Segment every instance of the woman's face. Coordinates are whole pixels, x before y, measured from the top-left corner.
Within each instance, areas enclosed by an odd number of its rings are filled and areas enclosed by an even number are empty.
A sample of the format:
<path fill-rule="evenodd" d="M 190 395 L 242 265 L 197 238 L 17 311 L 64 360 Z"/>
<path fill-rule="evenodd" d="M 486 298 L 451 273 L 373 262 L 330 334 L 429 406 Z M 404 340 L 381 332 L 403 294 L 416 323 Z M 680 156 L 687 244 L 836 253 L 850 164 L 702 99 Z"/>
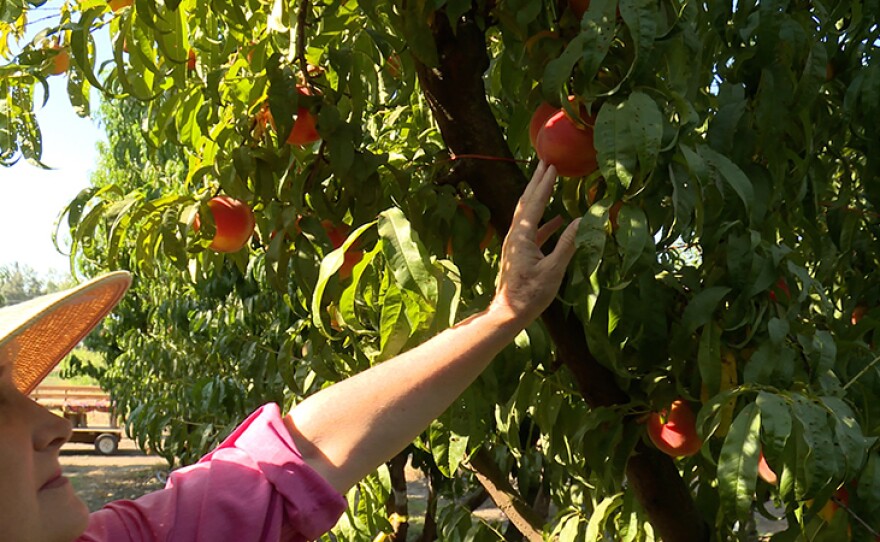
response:
<path fill-rule="evenodd" d="M 85 530 L 88 522 L 88 509 L 75 494 L 71 485 L 61 474 L 59 455 L 60 446 L 70 438 L 71 427 L 68 421 L 53 414 L 18 391 L 12 383 L 11 368 L 0 347 L 0 529 L 3 541 L 18 542 L 72 542 Z"/>

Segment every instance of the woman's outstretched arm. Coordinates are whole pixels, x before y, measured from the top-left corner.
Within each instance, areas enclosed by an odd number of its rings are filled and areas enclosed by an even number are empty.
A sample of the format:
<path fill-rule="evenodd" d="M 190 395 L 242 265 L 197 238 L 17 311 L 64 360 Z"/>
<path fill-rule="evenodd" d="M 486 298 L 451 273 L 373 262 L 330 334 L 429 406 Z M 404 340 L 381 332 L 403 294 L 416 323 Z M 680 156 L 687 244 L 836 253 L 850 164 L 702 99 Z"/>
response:
<path fill-rule="evenodd" d="M 284 420 L 306 462 L 339 491 L 344 492 L 401 450 L 416 437 L 454 401 L 479 375 L 499 352 L 523 329 L 543 312 L 556 295 L 566 268 L 573 255 L 577 219 L 567 227 L 552 253 L 545 256 L 539 247 L 561 226 L 562 220 L 557 218 L 538 228 L 538 224 L 551 195 L 556 177 L 556 169 L 540 163 L 519 202 L 508 234 L 503 244 L 498 285 L 494 299 L 487 309 L 455 325 L 415 348 L 316 393 L 297 405 Z"/>

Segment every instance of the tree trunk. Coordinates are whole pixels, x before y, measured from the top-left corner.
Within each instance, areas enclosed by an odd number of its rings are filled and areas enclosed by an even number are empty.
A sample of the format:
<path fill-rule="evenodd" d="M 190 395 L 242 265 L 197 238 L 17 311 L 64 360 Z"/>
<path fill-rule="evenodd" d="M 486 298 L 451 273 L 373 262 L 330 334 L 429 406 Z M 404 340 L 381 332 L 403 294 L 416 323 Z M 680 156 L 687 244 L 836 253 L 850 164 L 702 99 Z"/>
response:
<path fill-rule="evenodd" d="M 507 231 L 518 199 L 527 181 L 511 154 L 506 141 L 487 101 L 482 77 L 489 63 L 484 31 L 474 22 L 473 14 L 460 18 L 454 32 L 445 13 L 439 12 L 432 19 L 432 32 L 440 64 L 430 68 L 417 63 L 419 82 L 432 109 L 446 143 L 453 154 L 468 157 L 453 161 L 454 177 L 467 181 L 480 201 L 490 209 L 492 223 L 501 236 Z M 660 538 L 667 542 L 698 542 L 708 540 L 709 532 L 671 458 L 645 446 L 639 446 L 627 466 L 628 480 Z M 628 397 L 617 385 L 611 372 L 600 364 L 589 351 L 581 324 L 572 315 L 566 316 L 560 303 L 555 301 L 542 317 L 555 343 L 559 359 L 571 371 L 585 401 L 593 407 L 628 403 Z"/>
<path fill-rule="evenodd" d="M 406 542 L 409 524 L 408 519 L 408 495 L 405 471 L 409 456 L 408 448 L 397 455 L 388 462 L 392 493 L 386 505 L 387 513 L 391 519 L 394 531 L 390 539 L 396 542 Z"/>
<path fill-rule="evenodd" d="M 426 480 L 428 493 L 424 523 L 423 529 L 418 540 L 421 542 L 433 542 L 437 537 L 436 510 L 437 504 L 437 500 L 433 475 L 429 469 L 426 473 Z"/>

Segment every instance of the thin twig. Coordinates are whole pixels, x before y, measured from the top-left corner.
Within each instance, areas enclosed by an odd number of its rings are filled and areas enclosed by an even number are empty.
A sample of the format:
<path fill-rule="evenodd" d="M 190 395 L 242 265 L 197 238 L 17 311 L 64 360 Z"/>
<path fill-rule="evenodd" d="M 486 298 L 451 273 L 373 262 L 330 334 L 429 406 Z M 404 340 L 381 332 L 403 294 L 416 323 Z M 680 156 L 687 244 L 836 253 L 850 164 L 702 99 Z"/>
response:
<path fill-rule="evenodd" d="M 854 377 L 846 384 L 843 386 L 842 390 L 845 391 L 857 380 L 877 364 L 880 360 L 880 356 L 877 356 L 865 367 Z"/>
<path fill-rule="evenodd" d="M 309 71 L 305 53 L 306 49 L 306 29 L 308 12 L 310 8 L 310 0 L 302 0 L 297 15 L 297 33 L 296 56 L 299 63 L 303 78 L 309 89 L 314 89 Z"/>

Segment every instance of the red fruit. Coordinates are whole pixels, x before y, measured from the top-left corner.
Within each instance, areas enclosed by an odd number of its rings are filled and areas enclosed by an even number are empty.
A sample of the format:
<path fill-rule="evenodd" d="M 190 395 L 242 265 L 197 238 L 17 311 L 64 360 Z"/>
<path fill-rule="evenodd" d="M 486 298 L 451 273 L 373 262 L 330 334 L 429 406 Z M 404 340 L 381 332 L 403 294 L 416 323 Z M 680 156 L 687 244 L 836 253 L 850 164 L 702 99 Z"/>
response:
<path fill-rule="evenodd" d="M 692 456 L 700 450 L 702 443 L 696 432 L 696 421 L 695 416 L 689 405 L 679 398 L 678 400 L 673 401 L 669 409 L 661 412 L 655 412 L 650 415 L 647 426 L 648 436 L 657 449 L 673 457 Z"/>
<path fill-rule="evenodd" d="M 253 213 L 249 206 L 244 202 L 227 196 L 218 196 L 208 201 L 208 206 L 213 218 L 216 228 L 216 232 L 214 238 L 209 246 L 213 251 L 228 253 L 236 252 L 245 246 L 253 233 L 255 225 L 255 221 Z M 197 214 L 193 223 L 193 228 L 197 233 L 200 228 L 200 218 Z"/>
<path fill-rule="evenodd" d="M 564 110 L 560 110 L 548 119 L 538 133 L 536 145 L 537 155 L 546 163 L 555 165 L 559 175 L 570 177 L 580 177 L 588 174 L 598 169 L 595 150 L 593 142 L 593 127 L 594 119 L 590 117 L 583 118 L 588 126 L 582 126 L 572 121 Z"/>
<path fill-rule="evenodd" d="M 618 201 L 613 204 L 609 210 L 609 218 L 612 228 L 612 232 L 616 232 L 619 226 L 618 221 L 619 212 L 622 206 L 622 201 Z"/>
<path fill-rule="evenodd" d="M 592 184 L 588 190 L 587 202 L 590 207 L 597 201 L 600 186 L 600 182 L 598 180 Z"/>
<path fill-rule="evenodd" d="M 818 513 L 827 523 L 831 523 L 835 514 L 840 507 L 837 501 L 846 506 L 849 506 L 849 499 L 848 490 L 842 485 L 834 494 L 834 498 L 830 499 L 826 503 Z"/>
<path fill-rule="evenodd" d="M 334 249 L 336 249 L 343 245 L 349 234 L 350 228 L 347 224 L 334 225 L 330 220 L 323 220 L 321 224 L 329 238 Z M 356 241 L 345 254 L 343 263 L 339 270 L 339 274 L 340 278 L 345 279 L 351 275 L 353 268 L 363 258 L 363 251 L 353 248 L 357 245 Z"/>
<path fill-rule="evenodd" d="M 286 141 L 289 144 L 303 146 L 320 140 L 320 135 L 316 128 L 315 118 L 306 107 L 299 107 L 293 127 Z M 306 96 L 310 95 L 309 88 L 302 86 L 297 86 L 297 90 L 300 95 Z"/>
<path fill-rule="evenodd" d="M 117 12 L 123 9 L 132 5 L 133 0 L 109 0 L 108 3 L 109 6 L 112 11 Z"/>
<path fill-rule="evenodd" d="M 778 482 L 778 478 L 775 472 L 771 469 L 764 455 L 762 450 L 760 453 L 758 467 L 758 473 L 759 477 L 769 484 L 772 485 L 776 485 Z"/>
<path fill-rule="evenodd" d="M 769 296 L 770 300 L 774 302 L 779 302 L 782 297 L 786 303 L 791 300 L 791 293 L 786 281 L 784 278 L 780 277 L 770 291 Z"/>
<path fill-rule="evenodd" d="M 532 146 L 535 147 L 539 131 L 550 118 L 560 110 L 546 102 L 542 102 L 534 112 L 531 118 L 529 128 L 529 135 Z"/>
<path fill-rule="evenodd" d="M 195 70 L 196 66 L 196 54 L 194 50 L 190 49 L 188 53 L 188 57 L 186 66 L 189 71 Z"/>
<path fill-rule="evenodd" d="M 386 60 L 385 66 L 389 75 L 393 78 L 399 79 L 401 75 L 401 59 L 397 53 L 392 53 Z"/>
<path fill-rule="evenodd" d="M 582 19 L 583 16 L 589 8 L 591 0 L 569 0 L 568 4 L 569 8 L 578 20 Z"/>
<path fill-rule="evenodd" d="M 68 50 L 59 45 L 55 45 L 51 47 L 58 53 L 52 57 L 52 64 L 48 75 L 59 75 L 68 71 L 70 63 L 70 58 Z"/>
<path fill-rule="evenodd" d="M 856 325 L 863 318 L 867 311 L 867 307 L 863 305 L 858 305 L 853 309 L 851 317 L 851 321 L 852 325 Z"/>

